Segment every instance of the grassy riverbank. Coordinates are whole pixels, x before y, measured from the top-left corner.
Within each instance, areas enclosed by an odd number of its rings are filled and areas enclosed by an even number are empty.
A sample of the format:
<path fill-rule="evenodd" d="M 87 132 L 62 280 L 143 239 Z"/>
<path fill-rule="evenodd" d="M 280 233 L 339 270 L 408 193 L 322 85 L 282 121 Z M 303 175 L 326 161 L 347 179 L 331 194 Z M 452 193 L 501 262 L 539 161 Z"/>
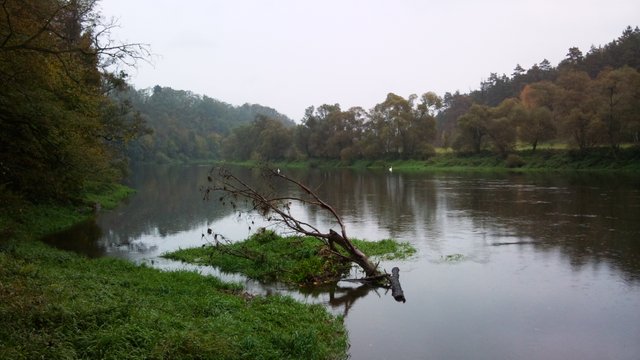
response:
<path fill-rule="evenodd" d="M 164 272 L 110 258 L 93 260 L 49 247 L 36 240 L 43 235 L 69 226 L 91 215 L 86 207 L 68 207 L 48 205 L 34 206 L 20 202 L 20 208 L 11 209 L 3 208 L 0 214 L 0 321 L 0 357 L 8 359 L 64 358 L 151 359 L 181 359 L 204 358 L 227 359 L 296 359 L 303 358 L 326 359 L 345 358 L 348 338 L 341 319 L 328 314 L 323 307 L 304 305 L 282 296 L 256 297 L 246 295 L 239 286 L 223 283 L 216 279 L 187 272 Z M 114 193 L 91 199 L 115 199 L 119 196 Z"/>
<path fill-rule="evenodd" d="M 338 168 L 342 167 L 378 169 L 389 169 L 407 171 L 589 171 L 640 172 L 640 148 L 635 147 L 621 148 L 617 154 L 613 154 L 609 148 L 603 148 L 591 149 L 585 152 L 560 148 L 543 148 L 536 151 L 526 150 L 515 151 L 506 157 L 489 152 L 484 152 L 476 154 L 457 154 L 451 151 L 442 150 L 427 160 L 358 160 L 350 162 L 344 162 L 339 160 L 311 159 L 304 161 L 291 161 L 275 162 L 271 166 L 285 168 Z M 242 162 L 228 162 L 236 165 L 249 166 L 255 166 L 259 163 L 255 161 L 244 161 Z"/>
<path fill-rule="evenodd" d="M 350 269 L 351 265 L 329 251 L 319 240 L 312 237 L 302 237 L 298 236 L 282 237 L 270 231 L 266 231 L 254 235 L 245 241 L 224 245 L 183 249 L 164 255 L 168 258 L 203 265 L 212 265 L 218 267 L 223 271 L 241 273 L 251 278 L 263 281 L 277 281 L 285 283 L 300 285 L 315 285 L 321 283 L 338 281 Z M 415 253 L 415 249 L 408 243 L 400 243 L 390 240 L 372 242 L 353 239 L 353 243 L 366 254 L 373 258 L 396 259 L 405 258 Z"/>
<path fill-rule="evenodd" d="M 621 149 L 618 154 L 614 154 L 607 148 L 593 149 L 588 152 L 581 152 L 573 150 L 557 149 L 541 149 L 534 152 L 530 150 L 523 150 L 515 152 L 505 157 L 490 153 L 463 155 L 458 155 L 450 153 L 440 154 L 423 163 L 423 167 L 430 169 L 491 169 L 515 171 L 615 171 L 636 172 L 640 171 L 640 149 L 636 148 Z"/>

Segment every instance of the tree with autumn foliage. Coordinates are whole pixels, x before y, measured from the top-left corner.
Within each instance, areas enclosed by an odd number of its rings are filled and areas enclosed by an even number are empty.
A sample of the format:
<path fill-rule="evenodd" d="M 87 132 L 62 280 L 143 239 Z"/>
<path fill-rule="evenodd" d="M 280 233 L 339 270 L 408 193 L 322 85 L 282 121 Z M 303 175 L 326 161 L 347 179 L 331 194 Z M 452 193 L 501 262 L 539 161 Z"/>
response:
<path fill-rule="evenodd" d="M 7 0 L 2 2 L 0 9 L 0 123 L 0 188 L 35 200 L 50 198 L 61 200 L 74 199 L 89 182 L 111 182 L 119 176 L 118 163 L 124 159 L 118 155 L 122 144 L 144 131 L 140 119 L 128 111 L 126 103 L 114 104 L 107 94 L 125 85 L 126 74 L 118 70 L 117 64 L 133 64 L 148 54 L 145 46 L 138 44 L 117 44 L 107 36 L 114 23 L 103 21 L 95 10 L 96 0 Z"/>
<path fill-rule="evenodd" d="M 372 158 L 407 158 L 422 159 L 430 157 L 434 152 L 432 144 L 436 136 L 435 112 L 442 107 L 442 99 L 434 93 L 429 92 L 424 94 L 418 99 L 417 95 L 412 95 L 407 99 L 393 93 L 389 93 L 384 101 L 376 105 L 370 112 L 370 118 L 367 123 L 365 147 L 365 157 Z"/>
<path fill-rule="evenodd" d="M 460 152 L 480 152 L 484 147 L 487 142 L 488 134 L 488 126 L 491 114 L 490 113 L 490 108 L 485 105 L 473 104 L 466 113 L 458 118 L 457 125 L 457 136 L 453 144 L 453 148 Z"/>
<path fill-rule="evenodd" d="M 520 140 L 531 145 L 533 151 L 535 151 L 539 143 L 554 139 L 557 134 L 557 127 L 555 123 L 552 110 L 554 102 L 558 89 L 554 84 L 548 81 L 543 81 L 536 83 L 526 85 L 520 95 L 520 108 L 516 109 L 517 113 L 516 116 L 518 128 L 518 135 Z"/>

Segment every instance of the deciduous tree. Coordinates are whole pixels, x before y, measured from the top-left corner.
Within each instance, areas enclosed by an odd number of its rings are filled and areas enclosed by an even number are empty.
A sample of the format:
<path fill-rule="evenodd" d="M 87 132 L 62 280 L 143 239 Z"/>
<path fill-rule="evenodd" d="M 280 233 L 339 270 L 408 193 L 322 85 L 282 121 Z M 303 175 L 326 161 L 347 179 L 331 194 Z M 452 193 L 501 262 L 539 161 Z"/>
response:
<path fill-rule="evenodd" d="M 607 70 L 600 73 L 593 85 L 593 94 L 598 100 L 598 116 L 603 125 L 606 130 L 606 135 L 607 141 L 613 151 L 617 152 L 623 139 L 632 140 L 640 121 L 640 72 L 630 67 L 626 66 L 615 70 Z"/>
<path fill-rule="evenodd" d="M 569 70 L 561 73 L 556 83 L 560 87 L 557 94 L 555 110 L 561 125 L 561 130 L 566 139 L 573 142 L 581 151 L 583 151 L 600 143 L 603 139 L 603 129 L 597 115 L 597 99 L 593 97 L 591 91 L 592 81 L 586 72 Z"/>
<path fill-rule="evenodd" d="M 457 122 L 458 126 L 457 137 L 454 143 L 454 149 L 461 151 L 465 151 L 480 152 L 483 148 L 487 141 L 488 130 L 488 126 L 491 114 L 490 113 L 490 108 L 485 105 L 474 104 L 470 107 L 469 111 L 460 117 Z"/>
<path fill-rule="evenodd" d="M 534 152 L 540 142 L 552 140 L 557 135 L 557 129 L 552 112 L 558 91 L 558 88 L 552 82 L 544 81 L 525 86 L 520 95 L 520 108 L 516 110 L 517 114 L 517 121 L 519 138 L 532 146 Z"/>
<path fill-rule="evenodd" d="M 113 143 L 126 140 L 132 132 L 123 128 L 126 119 L 136 120 L 115 110 L 105 93 L 123 84 L 125 73 L 112 71 L 117 64 L 133 64 L 148 54 L 146 47 L 140 44 L 124 44 L 112 42 L 108 33 L 115 23 L 102 20 L 95 10 L 96 0 L 4 0 L 0 5 L 0 122 L 0 184 L 34 199 L 53 198 L 66 200 L 76 197 L 81 189 L 90 181 L 109 181 L 117 177 L 114 153 L 119 148 Z"/>

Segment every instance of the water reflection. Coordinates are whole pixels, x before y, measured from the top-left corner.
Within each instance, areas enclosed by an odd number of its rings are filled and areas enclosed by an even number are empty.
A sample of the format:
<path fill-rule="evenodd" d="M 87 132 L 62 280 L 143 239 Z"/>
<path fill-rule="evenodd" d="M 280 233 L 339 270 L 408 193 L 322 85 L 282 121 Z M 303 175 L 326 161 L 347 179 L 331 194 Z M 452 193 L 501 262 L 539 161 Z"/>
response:
<path fill-rule="evenodd" d="M 209 227 L 235 241 L 247 238 L 251 221 L 254 228 L 268 225 L 255 218 L 238 217 L 236 212 L 213 201 L 204 203 L 199 188 L 205 184 L 209 167 L 145 167 L 134 170 L 130 183 L 139 192 L 117 210 L 102 213 L 95 222 L 81 225 L 56 240 L 59 246 L 70 246 L 91 256 L 117 256 L 163 268 L 198 271 L 243 284 L 250 292 L 264 294 L 275 292 L 291 295 L 301 301 L 326 304 L 333 313 L 346 315 L 353 358 L 441 359 L 445 358 L 598 359 L 604 358 L 637 359 L 640 353 L 640 253 L 640 177 L 597 174 L 478 174 L 468 173 L 423 174 L 346 170 L 287 170 L 287 174 L 310 185 L 343 216 L 349 236 L 373 240 L 391 238 L 413 243 L 419 255 L 405 262 L 381 262 L 386 269 L 399 265 L 408 303 L 400 305 L 379 290 L 344 282 L 322 289 L 291 289 L 280 284 L 261 284 L 236 274 L 226 274 L 210 268 L 178 263 L 157 257 L 163 253 L 182 247 L 203 245 L 201 234 Z M 293 207 L 294 214 L 324 229 L 335 226 L 327 216 L 310 208 Z M 245 178 L 259 180 L 259 172 L 237 169 Z"/>
<path fill-rule="evenodd" d="M 181 167 L 169 166 L 152 167 L 148 166 L 143 166 L 134 170 L 128 184 L 137 190 L 136 196 L 132 197 L 126 206 L 113 213 L 105 214 L 98 219 L 102 227 L 114 230 L 108 236 L 112 243 L 120 243 L 135 239 L 145 234 L 157 233 L 162 238 L 192 229 L 208 221 L 213 221 L 231 214 L 231 209 L 223 207 L 204 201 L 200 188 L 206 184 L 206 173 L 210 167 L 206 166 Z"/>
<path fill-rule="evenodd" d="M 94 220 L 90 220 L 78 224 L 65 231 L 51 235 L 43 240 L 49 244 L 61 249 L 82 254 L 90 258 L 98 258 L 106 255 L 105 249 L 98 241 L 102 236 L 103 232 Z"/>
<path fill-rule="evenodd" d="M 287 170 L 289 174 L 316 189 L 321 197 L 334 206 L 345 219 L 350 236 L 374 240 L 392 238 L 409 241 L 424 249 L 434 260 L 443 255 L 463 252 L 467 258 L 481 263 L 489 260 L 492 246 L 530 246 L 541 252 L 559 250 L 574 269 L 606 262 L 619 269 L 626 281 L 640 281 L 640 242 L 636 241 L 640 233 L 640 183 L 637 177 L 578 173 L 560 176 L 552 174 L 410 174 L 344 170 Z M 139 260 L 154 257 L 179 247 L 202 245 L 201 233 L 212 226 L 229 238 L 240 240 L 250 234 L 249 227 L 269 226 L 258 217 L 240 217 L 230 208 L 213 201 L 204 201 L 201 189 L 205 184 L 209 166 L 145 166 L 135 170 L 129 181 L 138 193 L 117 210 L 101 214 L 96 221 L 83 223 L 60 235 L 46 240 L 66 249 L 82 252 L 91 257 L 113 255 Z M 316 209 L 299 207 L 292 210 L 310 222 L 327 227 L 335 227 L 331 219 Z M 237 169 L 244 177 L 260 181 L 260 174 L 256 170 Z M 471 243 L 463 244 L 470 236 L 475 240 Z"/>
<path fill-rule="evenodd" d="M 606 262 L 618 268 L 628 281 L 638 281 L 640 244 L 637 240 L 640 229 L 637 221 L 640 217 L 640 186 L 635 179 L 616 176 L 577 174 L 565 177 L 538 174 L 525 176 L 512 174 L 490 180 L 468 179 L 459 178 L 448 181 L 454 189 L 449 206 L 450 210 L 459 210 L 458 215 L 470 219 L 474 227 L 490 234 L 490 244 L 494 245 L 498 238 L 509 237 L 526 240 L 511 241 L 517 246 L 527 244 L 532 245 L 536 251 L 553 251 L 558 248 L 576 270 L 586 265 L 596 266 L 601 262 Z"/>

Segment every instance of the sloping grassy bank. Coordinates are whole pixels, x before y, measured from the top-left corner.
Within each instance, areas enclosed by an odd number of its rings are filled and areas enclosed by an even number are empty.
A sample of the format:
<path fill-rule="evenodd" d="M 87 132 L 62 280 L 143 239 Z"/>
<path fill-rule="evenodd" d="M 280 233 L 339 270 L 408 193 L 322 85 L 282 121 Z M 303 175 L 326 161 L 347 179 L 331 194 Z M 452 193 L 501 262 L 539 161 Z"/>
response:
<path fill-rule="evenodd" d="M 164 272 L 110 258 L 92 260 L 67 252 L 51 248 L 35 240 L 45 234 L 72 224 L 87 217 L 87 213 L 74 208 L 49 206 L 31 206 L 23 204 L 21 209 L 12 212 L 5 208 L 0 214 L 1 233 L 0 256 L 0 359 L 137 359 L 301 359 L 334 359 L 346 357 L 347 337 L 342 320 L 327 313 L 323 307 L 300 304 L 289 298 L 280 296 L 258 297 L 247 296 L 237 285 L 223 283 L 216 279 L 187 272 Z"/>

